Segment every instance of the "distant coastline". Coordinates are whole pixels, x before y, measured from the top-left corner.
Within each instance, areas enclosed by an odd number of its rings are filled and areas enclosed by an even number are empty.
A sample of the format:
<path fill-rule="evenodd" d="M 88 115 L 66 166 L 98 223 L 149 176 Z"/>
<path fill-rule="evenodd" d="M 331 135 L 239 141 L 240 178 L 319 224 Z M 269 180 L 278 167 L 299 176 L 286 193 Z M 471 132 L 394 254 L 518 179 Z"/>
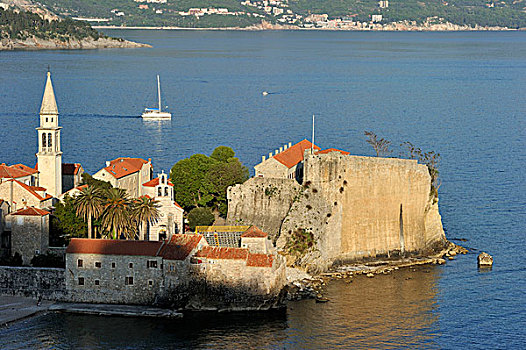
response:
<path fill-rule="evenodd" d="M 203 31 L 265 31 L 269 30 L 304 31 L 367 31 L 408 32 L 444 32 L 477 31 L 524 31 L 526 28 L 521 28 L 517 29 L 513 28 L 480 26 L 472 27 L 464 25 L 458 25 L 450 23 L 432 25 L 428 26 L 412 25 L 394 23 L 382 26 L 370 27 L 332 28 L 311 28 L 283 25 L 261 24 L 245 27 L 189 27 L 167 26 L 92 26 L 92 28 L 99 30 L 109 29 L 130 30 L 170 30 Z"/>

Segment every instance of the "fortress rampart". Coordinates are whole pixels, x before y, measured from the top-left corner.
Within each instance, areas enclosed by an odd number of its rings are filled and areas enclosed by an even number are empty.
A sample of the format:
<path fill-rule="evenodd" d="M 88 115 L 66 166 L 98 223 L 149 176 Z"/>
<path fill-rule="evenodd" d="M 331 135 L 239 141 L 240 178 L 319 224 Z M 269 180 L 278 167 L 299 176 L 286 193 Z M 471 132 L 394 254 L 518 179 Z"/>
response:
<path fill-rule="evenodd" d="M 427 167 L 414 160 L 353 156 L 332 152 L 327 154 L 305 155 L 304 168 L 304 181 L 302 186 L 291 180 L 256 178 L 231 188 L 228 194 L 229 206 L 228 221 L 259 225 L 273 236 L 279 249 L 286 252 L 291 238 L 298 229 L 313 235 L 316 245 L 299 256 L 295 257 L 295 263 L 313 270 L 325 270 L 333 264 L 369 259 L 389 258 L 410 255 L 426 255 L 442 247 L 446 241 L 436 198 L 431 195 L 431 180 Z"/>

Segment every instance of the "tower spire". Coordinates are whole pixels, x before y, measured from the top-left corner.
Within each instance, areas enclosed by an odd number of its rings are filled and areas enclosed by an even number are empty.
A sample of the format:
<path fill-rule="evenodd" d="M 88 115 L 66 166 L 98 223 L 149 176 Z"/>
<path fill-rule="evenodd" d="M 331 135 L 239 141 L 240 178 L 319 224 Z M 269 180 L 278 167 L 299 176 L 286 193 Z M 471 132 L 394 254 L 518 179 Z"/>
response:
<path fill-rule="evenodd" d="M 51 74 L 48 69 L 47 75 L 47 79 L 46 83 L 40 111 L 40 115 L 58 115 L 58 110 L 52 83 L 51 78 Z"/>

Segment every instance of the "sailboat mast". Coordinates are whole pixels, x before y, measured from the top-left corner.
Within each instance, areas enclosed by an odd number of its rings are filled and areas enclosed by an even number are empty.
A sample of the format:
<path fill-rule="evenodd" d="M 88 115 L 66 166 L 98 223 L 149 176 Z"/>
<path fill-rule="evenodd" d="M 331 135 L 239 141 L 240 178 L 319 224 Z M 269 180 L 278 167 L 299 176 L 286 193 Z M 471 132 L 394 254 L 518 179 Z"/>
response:
<path fill-rule="evenodd" d="M 157 75 L 158 89 L 158 99 L 159 109 L 159 113 L 161 110 L 161 97 L 160 84 L 160 80 L 159 75 Z"/>

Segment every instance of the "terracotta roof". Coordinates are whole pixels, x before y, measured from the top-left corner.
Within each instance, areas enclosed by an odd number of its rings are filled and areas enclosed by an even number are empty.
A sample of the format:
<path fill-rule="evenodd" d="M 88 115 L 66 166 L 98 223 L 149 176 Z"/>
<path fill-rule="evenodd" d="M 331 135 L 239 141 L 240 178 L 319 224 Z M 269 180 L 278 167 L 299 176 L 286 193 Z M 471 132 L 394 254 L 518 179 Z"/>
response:
<path fill-rule="evenodd" d="M 81 164 L 79 163 L 62 163 L 62 174 L 65 175 L 77 175 L 81 167 Z"/>
<path fill-rule="evenodd" d="M 344 155 L 349 155 L 350 153 L 346 151 L 341 150 L 333 148 L 329 148 L 329 149 L 322 150 L 315 153 L 316 154 L 326 154 L 332 152 L 338 152 Z"/>
<path fill-rule="evenodd" d="M 63 195 L 69 194 L 74 191 L 81 191 L 83 189 L 88 187 L 88 185 L 86 184 L 82 185 L 81 185 L 73 188 L 65 192 Z"/>
<path fill-rule="evenodd" d="M 143 186 L 150 187 L 154 187 L 158 185 L 159 185 L 160 180 L 159 177 L 157 177 L 141 185 Z M 174 186 L 171 182 L 169 178 L 168 181 L 167 180 L 169 186 Z"/>
<path fill-rule="evenodd" d="M 118 240 L 90 239 L 86 239 L 72 238 L 66 250 L 66 253 L 98 254 L 105 255 L 116 255 L 139 256 L 151 256 L 153 257 L 158 256 L 158 253 L 164 242 L 150 241 Z"/>
<path fill-rule="evenodd" d="M 304 159 L 304 154 L 305 150 L 312 148 L 312 143 L 305 139 L 285 150 L 272 157 L 289 168 L 291 168 L 296 165 Z M 321 148 L 315 145 L 314 146 L 314 150 L 320 150 Z"/>
<path fill-rule="evenodd" d="M 217 247 L 205 246 L 195 254 L 196 257 L 202 257 L 210 259 L 223 259 L 242 260 L 246 260 L 248 256 L 248 249 L 242 248 L 221 247 Z"/>
<path fill-rule="evenodd" d="M 32 168 L 23 164 L 15 164 L 9 167 L 14 168 L 25 171 L 30 174 L 34 174 L 39 172 L 38 171 L 36 168 Z"/>
<path fill-rule="evenodd" d="M 263 238 L 268 237 L 268 234 L 264 232 L 256 226 L 253 225 L 242 234 L 241 237 L 254 238 L 260 237 Z"/>
<path fill-rule="evenodd" d="M 107 171 L 113 176 L 118 179 L 136 172 L 141 170 L 142 166 L 148 162 L 142 159 L 138 158 L 131 158 L 121 157 L 114 160 L 110 161 L 110 165 L 104 168 Z"/>
<path fill-rule="evenodd" d="M 269 254 L 259 254 L 251 253 L 248 255 L 247 264 L 245 265 L 252 267 L 272 267 L 273 261 L 273 255 Z"/>
<path fill-rule="evenodd" d="M 32 207 L 28 207 L 28 208 L 21 209 L 13 213 L 11 213 L 11 215 L 15 215 L 34 216 L 43 216 L 51 214 L 48 211 Z"/>
<path fill-rule="evenodd" d="M 202 235 L 188 234 L 173 234 L 169 242 L 163 246 L 159 254 L 161 256 L 165 259 L 170 260 L 185 260 L 192 251 L 194 249 L 195 249 L 203 237 Z"/>
<path fill-rule="evenodd" d="M 183 209 L 175 200 L 174 203 L 178 208 Z"/>
<path fill-rule="evenodd" d="M 52 198 L 52 195 L 46 193 L 46 197 L 43 197 L 35 191 L 46 191 L 46 189 L 42 187 L 30 186 L 23 183 L 17 180 L 11 179 L 12 180 L 8 180 L 8 182 L 14 182 L 16 183 L 33 195 L 40 201 L 48 200 L 48 199 Z"/>
<path fill-rule="evenodd" d="M 7 165 L 3 163 L 1 164 L 0 165 L 0 178 L 10 178 L 14 179 L 26 176 L 33 174 L 36 170 L 32 173 L 20 168 L 21 167 L 15 166 L 7 166 Z"/>

